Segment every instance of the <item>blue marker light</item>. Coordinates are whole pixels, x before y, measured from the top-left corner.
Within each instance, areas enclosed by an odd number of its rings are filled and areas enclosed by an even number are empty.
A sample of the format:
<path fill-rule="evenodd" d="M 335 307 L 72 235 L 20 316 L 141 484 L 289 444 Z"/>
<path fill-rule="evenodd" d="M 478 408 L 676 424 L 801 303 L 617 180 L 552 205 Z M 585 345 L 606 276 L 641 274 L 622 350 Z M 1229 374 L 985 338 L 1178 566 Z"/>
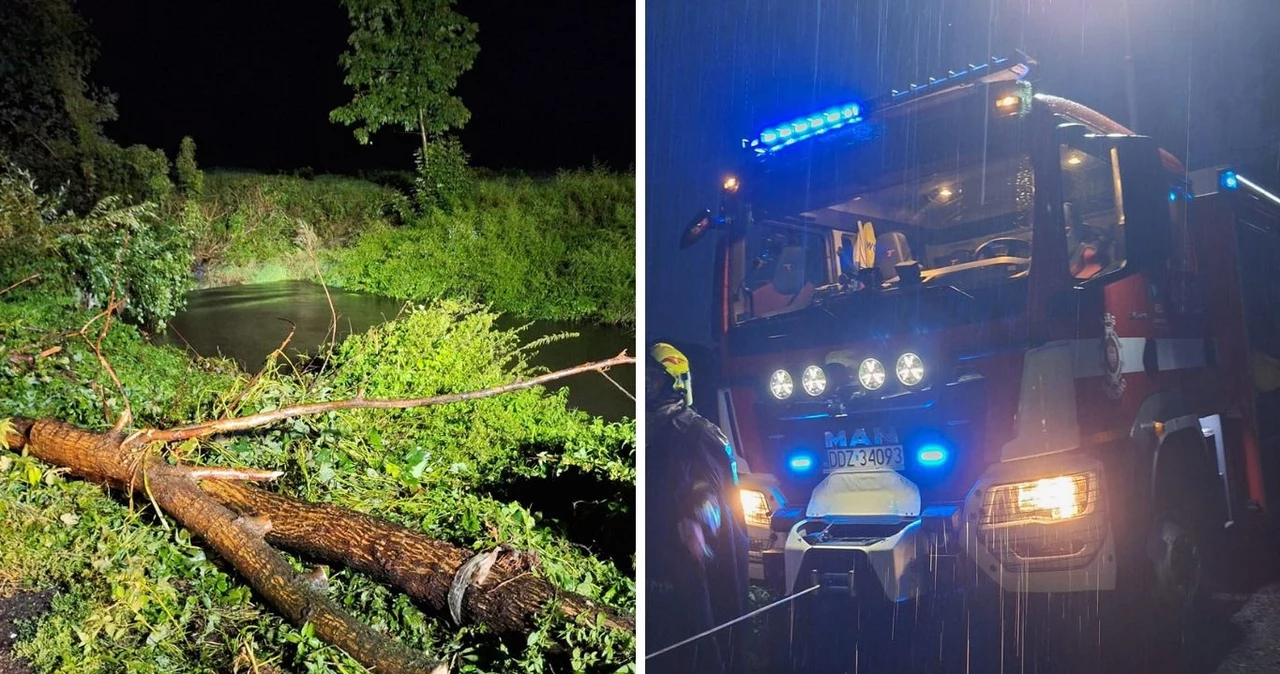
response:
<path fill-rule="evenodd" d="M 929 467 L 936 467 L 946 463 L 948 456 L 948 451 L 942 445 L 936 444 L 928 444 L 921 447 L 917 453 L 917 459 L 922 466 Z"/>
<path fill-rule="evenodd" d="M 833 111 L 826 114 L 825 120 L 828 122 L 836 122 L 841 118 L 841 114 L 837 111 Z"/>
<path fill-rule="evenodd" d="M 775 142 L 778 140 L 778 133 L 770 131 L 766 131 L 760 135 L 760 140 L 767 144 Z"/>
<path fill-rule="evenodd" d="M 1177 200 L 1177 195 L 1176 191 L 1172 190 L 1169 193 L 1169 201 L 1172 202 L 1176 202 Z"/>
<path fill-rule="evenodd" d="M 792 456 L 789 460 L 789 466 L 792 471 L 798 473 L 805 473 L 812 469 L 813 465 L 813 458 L 806 454 L 799 454 Z"/>
<path fill-rule="evenodd" d="M 1221 186 L 1227 189 L 1238 189 L 1239 183 L 1236 173 L 1233 171 L 1226 171 L 1221 176 Z"/>

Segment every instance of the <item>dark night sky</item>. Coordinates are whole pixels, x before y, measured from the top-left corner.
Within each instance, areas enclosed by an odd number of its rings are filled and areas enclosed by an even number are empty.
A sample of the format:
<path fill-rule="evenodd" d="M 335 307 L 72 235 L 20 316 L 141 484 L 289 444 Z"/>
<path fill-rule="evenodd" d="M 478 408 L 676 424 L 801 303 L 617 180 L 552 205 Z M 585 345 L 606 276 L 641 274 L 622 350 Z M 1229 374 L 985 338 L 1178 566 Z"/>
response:
<path fill-rule="evenodd" d="M 360 146 L 347 127 L 328 122 L 329 111 L 350 99 L 337 60 L 346 47 L 349 25 L 345 11 L 336 0 L 220 0 L 213 2 L 158 0 L 80 0 L 76 7 L 91 23 L 101 51 L 90 79 L 118 93 L 120 120 L 107 126 L 108 134 L 122 144 L 142 143 L 174 153 L 183 134 L 194 136 L 201 165 L 281 171 L 309 166 L 318 171 L 348 172 L 368 168 L 410 168 L 417 139 L 393 128 L 379 132 L 371 146 Z M 560 0 L 541 2 L 461 0 L 457 9 L 479 25 L 480 52 L 471 71 L 463 76 L 457 91 L 473 114 L 460 136 L 475 165 L 493 168 L 520 168 L 534 173 L 588 165 L 597 159 L 620 171 L 632 167 L 635 155 L 635 9 L 633 3 Z"/>
<path fill-rule="evenodd" d="M 766 126 L 840 101 L 866 99 L 1018 47 L 1038 60 L 1037 90 L 1072 98 L 1126 124 L 1122 3 L 1112 0 L 732 0 L 721 3 L 691 3 L 680 0 L 648 0 L 646 7 L 646 310 L 648 339 L 660 338 L 707 343 L 710 337 L 712 241 L 683 252 L 677 248 L 678 231 L 697 209 L 715 206 L 719 182 L 741 158 L 740 140 Z M 1193 169 L 1228 162 L 1275 166 L 1280 135 L 1280 52 L 1275 51 L 1280 22 L 1273 0 L 1127 0 L 1133 17 L 1132 42 L 1137 75 L 1138 131 L 1153 136 Z"/>

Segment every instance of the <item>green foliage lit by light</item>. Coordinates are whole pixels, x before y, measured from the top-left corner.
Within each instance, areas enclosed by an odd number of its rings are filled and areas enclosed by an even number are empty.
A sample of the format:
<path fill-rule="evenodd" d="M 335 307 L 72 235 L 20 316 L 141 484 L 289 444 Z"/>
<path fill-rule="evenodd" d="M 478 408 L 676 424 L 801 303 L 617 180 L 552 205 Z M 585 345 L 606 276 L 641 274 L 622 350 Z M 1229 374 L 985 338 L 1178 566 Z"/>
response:
<path fill-rule="evenodd" d="M 472 200 L 475 184 L 475 178 L 468 164 L 469 157 L 456 137 L 443 136 L 429 146 L 425 159 L 420 151 L 416 153 L 415 160 L 417 172 L 413 188 L 413 196 L 417 213 L 421 214 L 436 209 L 447 212 L 451 212 Z"/>
<path fill-rule="evenodd" d="M 298 218 L 315 228 L 323 251 L 321 258 L 325 280 L 342 287 L 413 301 L 459 296 L 485 302 L 503 312 L 539 319 L 585 319 L 616 323 L 633 323 L 635 298 L 635 176 L 598 169 L 562 172 L 550 180 L 524 177 L 477 179 L 458 188 L 447 211 L 433 198 L 416 191 L 412 197 L 363 180 L 322 175 L 309 182 L 295 177 L 213 172 L 208 175 L 205 197 L 194 205 L 189 201 L 183 216 L 195 234 L 195 257 L 207 267 L 205 285 L 314 278 L 314 270 L 292 241 Z"/>
<path fill-rule="evenodd" d="M 478 27 L 454 10 L 455 0 L 342 0 L 351 21 L 350 49 L 340 57 L 339 63 L 346 73 L 344 82 L 353 89 L 353 100 L 331 112 L 332 121 L 355 127 L 355 137 L 362 143 L 370 143 L 372 135 L 385 126 L 398 126 L 421 135 L 424 152 L 428 152 L 428 137 L 462 127 L 469 119 L 469 111 L 452 92 L 460 75 L 470 69 L 479 50 L 475 42 Z"/>
<path fill-rule="evenodd" d="M 189 234 L 181 223 L 159 217 L 155 205 L 149 202 L 127 206 L 116 196 L 105 197 L 83 216 L 66 207 L 63 193 L 41 194 L 29 173 L 10 164 L 0 166 L 0 287 L 31 273 L 43 273 L 45 288 L 70 288 L 84 308 L 103 308 L 111 298 L 127 299 L 122 315 L 152 327 L 162 328 L 183 305 L 185 292 L 191 287 L 190 272 L 192 259 Z"/>
<path fill-rule="evenodd" d="M 478 181 L 472 202 L 448 213 L 433 211 L 412 221 L 411 227 L 374 227 L 362 234 L 353 246 L 331 252 L 326 276 L 341 286 L 397 298 L 418 300 L 462 296 L 487 302 L 504 311 L 528 317 L 566 319 L 591 319 L 617 323 L 633 322 L 635 301 L 635 205 L 633 177 L 599 170 L 563 172 L 550 181 L 519 178 Z"/>
<path fill-rule="evenodd" d="M 199 168 L 195 158 L 196 144 L 190 136 L 184 136 L 180 144 L 178 154 L 175 160 L 175 170 L 178 186 L 185 197 L 198 199 L 203 195 L 204 183 L 204 174 Z"/>

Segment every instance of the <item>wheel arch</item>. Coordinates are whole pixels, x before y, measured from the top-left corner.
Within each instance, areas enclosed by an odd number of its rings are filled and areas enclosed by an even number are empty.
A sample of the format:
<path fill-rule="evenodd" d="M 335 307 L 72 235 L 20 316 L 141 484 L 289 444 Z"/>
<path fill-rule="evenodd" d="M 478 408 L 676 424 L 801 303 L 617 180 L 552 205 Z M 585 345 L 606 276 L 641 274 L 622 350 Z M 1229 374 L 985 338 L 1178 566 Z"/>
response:
<path fill-rule="evenodd" d="M 1199 417 L 1179 390 L 1156 392 L 1146 398 L 1140 406 L 1131 430 L 1132 445 L 1136 455 L 1135 465 L 1153 504 L 1167 505 L 1187 495 L 1179 493 L 1190 481 L 1215 487 L 1208 491 L 1210 513 L 1215 521 L 1225 521 L 1227 503 L 1220 486 L 1215 448 L 1205 441 Z M 1157 433 L 1157 423 L 1162 431 Z"/>

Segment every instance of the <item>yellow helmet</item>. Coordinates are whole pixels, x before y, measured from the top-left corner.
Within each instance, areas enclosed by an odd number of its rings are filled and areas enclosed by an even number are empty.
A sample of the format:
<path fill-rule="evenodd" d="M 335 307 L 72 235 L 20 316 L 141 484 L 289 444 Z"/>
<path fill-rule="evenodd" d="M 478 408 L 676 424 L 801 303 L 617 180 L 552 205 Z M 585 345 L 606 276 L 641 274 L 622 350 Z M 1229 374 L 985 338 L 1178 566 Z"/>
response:
<path fill-rule="evenodd" d="M 687 405 L 692 406 L 693 398 L 690 369 L 687 357 L 680 351 L 668 343 L 658 342 L 651 347 L 649 354 L 652 359 L 662 366 L 665 371 L 674 379 L 674 388 L 683 393 Z"/>

